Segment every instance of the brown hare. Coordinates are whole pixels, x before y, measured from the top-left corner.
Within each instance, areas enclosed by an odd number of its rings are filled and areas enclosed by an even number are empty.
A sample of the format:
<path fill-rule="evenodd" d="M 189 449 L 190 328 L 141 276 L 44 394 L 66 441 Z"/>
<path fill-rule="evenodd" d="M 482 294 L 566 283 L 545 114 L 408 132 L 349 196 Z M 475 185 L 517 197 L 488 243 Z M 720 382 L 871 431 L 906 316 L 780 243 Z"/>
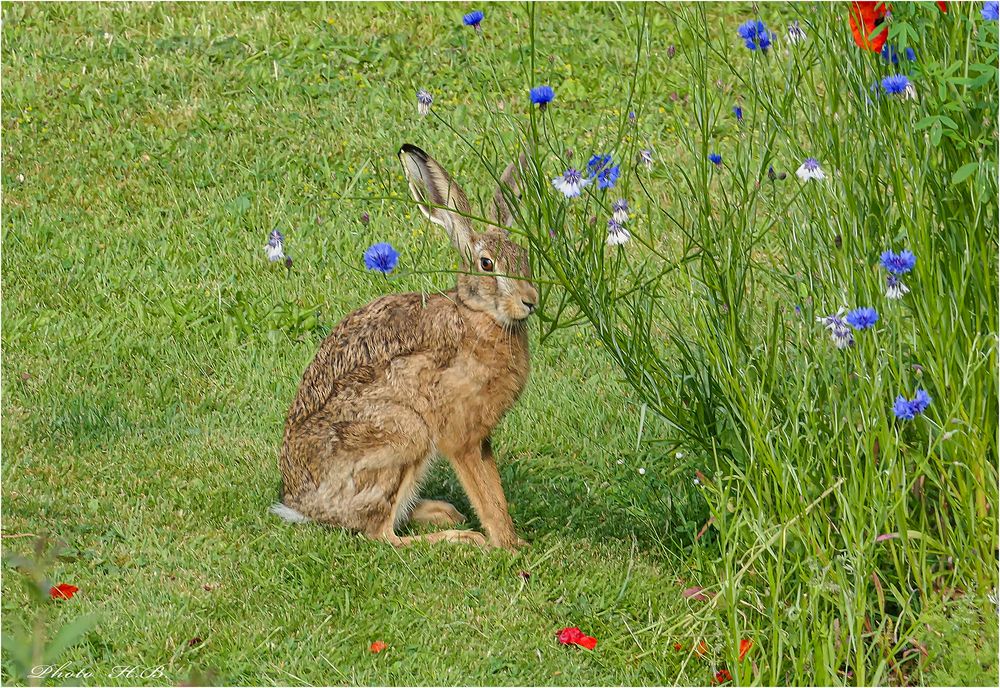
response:
<path fill-rule="evenodd" d="M 283 480 L 282 501 L 271 509 L 288 521 L 316 521 L 346 528 L 399 545 L 417 541 L 485 544 L 512 549 L 524 543 L 515 533 L 490 443 L 491 432 L 525 387 L 530 369 L 526 320 L 539 302 L 525 250 L 509 239 L 511 212 L 507 202 L 518 194 L 518 168 L 512 163 L 504 173 L 486 216 L 492 224 L 479 232 L 473 229 L 468 198 L 446 171 L 420 148 L 407 144 L 398 151 L 411 191 L 425 217 L 444 228 L 461 259 L 456 288 L 439 294 L 405 293 L 384 296 L 348 315 L 326 338 L 304 375 L 287 417 L 279 464 Z M 412 537 L 398 537 L 394 528 L 408 520 L 451 527 L 465 518 L 448 502 L 417 499 L 421 481 L 432 460 L 440 454 L 450 461 L 487 534 L 455 528 Z"/>

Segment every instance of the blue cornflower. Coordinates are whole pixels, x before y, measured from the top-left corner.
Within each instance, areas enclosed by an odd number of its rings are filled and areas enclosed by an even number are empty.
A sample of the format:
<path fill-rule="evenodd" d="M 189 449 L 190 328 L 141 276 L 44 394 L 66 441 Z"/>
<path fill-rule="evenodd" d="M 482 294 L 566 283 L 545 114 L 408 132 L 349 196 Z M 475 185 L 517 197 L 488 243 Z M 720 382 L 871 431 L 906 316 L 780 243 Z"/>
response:
<path fill-rule="evenodd" d="M 847 313 L 845 320 L 850 326 L 859 331 L 871 328 L 877 322 L 879 317 L 876 310 L 870 307 L 860 307 Z"/>
<path fill-rule="evenodd" d="M 530 99 L 533 104 L 539 105 L 540 109 L 544 110 L 547 104 L 554 99 L 554 90 L 549 86 L 543 85 L 530 89 Z"/>
<path fill-rule="evenodd" d="M 368 269 L 381 272 L 387 274 L 393 271 L 399 262 L 399 254 L 389 243 L 381 242 L 371 246 L 364 252 L 364 263 Z"/>
<path fill-rule="evenodd" d="M 916 259 L 913 253 L 908 250 L 904 250 L 897 254 L 891 251 L 886 251 L 881 254 L 880 259 L 880 263 L 884 269 L 891 273 L 898 275 L 905 274 L 911 271 L 915 265 Z"/>
<path fill-rule="evenodd" d="M 733 107 L 733 112 L 736 119 L 738 123 L 743 123 L 743 112 L 742 108 L 738 105 Z"/>
<path fill-rule="evenodd" d="M 917 414 L 922 413 L 931 403 L 932 399 L 926 391 L 922 389 L 917 389 L 914 399 L 910 403 L 914 410 Z"/>
<path fill-rule="evenodd" d="M 1000 16 L 1000 6 L 997 1 L 987 1 L 989 2 L 984 2 L 981 14 L 984 20 L 991 21 L 997 21 Z"/>
<path fill-rule="evenodd" d="M 770 33 L 763 22 L 759 20 L 748 20 L 739 27 L 737 32 L 740 38 L 742 38 L 747 48 L 751 50 L 760 50 L 766 53 L 772 42 L 772 38 Z"/>
<path fill-rule="evenodd" d="M 886 43 L 883 47 L 880 54 L 883 60 L 890 62 L 894 65 L 898 65 L 900 59 L 898 51 L 893 45 Z M 916 60 L 916 54 L 912 47 L 905 48 L 904 54 L 907 60 L 912 62 Z"/>
<path fill-rule="evenodd" d="M 711 162 L 717 166 L 721 166 L 722 162 L 722 155 L 712 152 L 708 157 Z"/>
<path fill-rule="evenodd" d="M 912 400 L 908 400 L 902 395 L 897 396 L 893 405 L 893 411 L 895 416 L 901 420 L 911 420 L 922 413 L 928 408 L 932 401 L 928 393 L 922 389 L 917 389 L 915 396 Z"/>
<path fill-rule="evenodd" d="M 588 176 L 592 176 L 595 175 L 607 166 L 611 164 L 612 158 L 610 154 L 598 155 L 594 154 L 588 162 L 587 167 Z"/>
<path fill-rule="evenodd" d="M 909 79 L 904 75 L 892 75 L 882 79 L 881 84 L 885 93 L 889 95 L 897 95 L 905 97 L 910 97 L 911 90 L 915 92 Z"/>
<path fill-rule="evenodd" d="M 893 407 L 893 411 L 896 417 L 901 420 L 911 420 L 915 417 L 915 413 L 914 409 L 908 400 L 904 396 L 900 395 L 896 397 Z"/>
<path fill-rule="evenodd" d="M 608 167 L 604 169 L 597 175 L 598 187 L 600 189 L 608 189 L 614 187 L 620 175 L 619 165 L 618 166 Z"/>
<path fill-rule="evenodd" d="M 463 23 L 468 26 L 471 26 L 478 30 L 480 29 L 480 24 L 484 18 L 484 12 L 477 10 L 475 10 L 463 16 Z"/>

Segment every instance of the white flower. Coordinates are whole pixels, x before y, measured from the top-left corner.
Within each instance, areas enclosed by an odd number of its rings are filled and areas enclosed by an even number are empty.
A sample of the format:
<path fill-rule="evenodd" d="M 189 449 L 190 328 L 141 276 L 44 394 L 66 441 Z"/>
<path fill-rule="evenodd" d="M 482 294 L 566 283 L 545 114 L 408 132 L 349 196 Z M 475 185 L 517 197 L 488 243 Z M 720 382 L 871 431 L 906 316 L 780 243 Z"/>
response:
<path fill-rule="evenodd" d="M 432 95 L 427 91 L 422 89 L 417 92 L 418 112 L 419 116 L 425 116 L 429 114 L 433 99 Z"/>
<path fill-rule="evenodd" d="M 283 251 L 283 234 L 277 229 L 270 234 L 268 243 L 264 246 L 269 261 L 276 262 L 284 259 L 285 255 Z"/>
<path fill-rule="evenodd" d="M 638 473 L 641 475 L 645 475 L 646 471 L 646 469 L 642 467 L 641 466 L 638 470 Z"/>
<path fill-rule="evenodd" d="M 682 452 L 678 451 L 677 453 L 676 451 L 675 458 L 677 459 L 681 459 L 685 456 L 684 455 Z"/>
<path fill-rule="evenodd" d="M 639 162 L 643 164 L 647 169 L 651 169 L 653 165 L 653 151 L 649 149 L 643 149 L 638 153 Z"/>
<path fill-rule="evenodd" d="M 804 31 L 800 26 L 798 20 L 795 20 L 788 28 L 788 43 L 795 44 L 806 40 L 806 35 Z"/>
<path fill-rule="evenodd" d="M 612 216 L 616 223 L 622 224 L 628 221 L 629 217 L 628 213 L 629 207 L 627 201 L 624 199 L 618 199 L 612 206 L 613 215 Z"/>
<path fill-rule="evenodd" d="M 902 95 L 904 100 L 917 100 L 918 96 L 914 85 L 912 81 L 907 83 Z"/>
<path fill-rule="evenodd" d="M 837 314 L 823 317 L 817 317 L 816 320 L 821 323 L 830 330 L 832 340 L 838 349 L 843 349 L 854 345 L 854 338 L 850 328 L 843 317 L 846 309 L 840 309 Z"/>
<path fill-rule="evenodd" d="M 583 188 L 593 180 L 587 178 L 583 178 L 582 174 L 577 170 L 569 167 L 563 175 L 552 180 L 553 186 L 568 198 L 579 196 Z"/>
<path fill-rule="evenodd" d="M 25 176 L 23 173 L 19 173 L 16 178 L 19 183 L 23 183 L 25 180 Z"/>
<path fill-rule="evenodd" d="M 911 290 L 895 275 L 891 274 L 887 276 L 887 286 L 885 294 L 887 298 L 894 300 L 900 299 Z"/>
<path fill-rule="evenodd" d="M 811 179 L 820 180 L 825 179 L 825 174 L 816 159 L 811 157 L 806 159 L 798 169 L 796 173 L 801 180 L 806 181 Z"/>
<path fill-rule="evenodd" d="M 607 246 L 619 246 L 628 242 L 631 237 L 630 233 L 619 223 L 612 218 L 608 222 L 608 227 Z"/>

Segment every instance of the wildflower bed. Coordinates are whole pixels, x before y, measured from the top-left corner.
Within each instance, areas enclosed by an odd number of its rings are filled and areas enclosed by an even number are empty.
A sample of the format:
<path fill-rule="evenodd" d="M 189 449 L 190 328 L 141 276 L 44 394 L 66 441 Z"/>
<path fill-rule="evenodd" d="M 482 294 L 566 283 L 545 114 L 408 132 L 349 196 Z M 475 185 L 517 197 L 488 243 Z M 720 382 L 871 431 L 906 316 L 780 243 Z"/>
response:
<path fill-rule="evenodd" d="M 3 385 L 4 682 L 19 682 L 39 662 L 93 672 L 90 683 L 630 683 L 997 683 L 996 4 L 927 3 L 887 8 L 874 3 L 692 7 L 667 5 L 3 6 Z M 530 248 L 544 297 L 535 331 L 533 383 L 495 439 L 514 520 L 532 545 L 516 555 L 437 546 L 398 551 L 319 527 L 288 527 L 266 514 L 278 486 L 275 458 L 284 410 L 318 341 L 341 316 L 383 292 L 446 288 L 453 279 L 446 241 L 409 204 L 394 152 L 405 141 L 421 144 L 484 201 L 505 165 L 527 150 L 518 232 Z M 469 510 L 454 478 L 442 468 L 429 477 L 426 491 Z M 60 548 L 34 550 L 35 535 L 48 535 Z"/>

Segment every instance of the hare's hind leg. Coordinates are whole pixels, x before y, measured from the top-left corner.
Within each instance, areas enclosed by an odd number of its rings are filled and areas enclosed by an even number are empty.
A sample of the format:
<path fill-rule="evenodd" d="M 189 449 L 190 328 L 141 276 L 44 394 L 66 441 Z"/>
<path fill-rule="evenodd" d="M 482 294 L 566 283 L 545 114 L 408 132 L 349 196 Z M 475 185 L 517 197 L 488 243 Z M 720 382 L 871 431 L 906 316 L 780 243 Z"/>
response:
<path fill-rule="evenodd" d="M 483 535 L 475 531 L 465 530 L 445 530 L 423 535 L 399 537 L 394 534 L 385 538 L 391 544 L 398 547 L 410 545 L 419 542 L 425 542 L 429 543 L 442 542 L 470 544 L 484 547 L 488 542 Z"/>
<path fill-rule="evenodd" d="M 438 500 L 421 499 L 417 501 L 410 513 L 409 519 L 416 523 L 428 524 L 442 526 L 450 526 L 465 522 L 466 518 L 450 503 Z"/>

